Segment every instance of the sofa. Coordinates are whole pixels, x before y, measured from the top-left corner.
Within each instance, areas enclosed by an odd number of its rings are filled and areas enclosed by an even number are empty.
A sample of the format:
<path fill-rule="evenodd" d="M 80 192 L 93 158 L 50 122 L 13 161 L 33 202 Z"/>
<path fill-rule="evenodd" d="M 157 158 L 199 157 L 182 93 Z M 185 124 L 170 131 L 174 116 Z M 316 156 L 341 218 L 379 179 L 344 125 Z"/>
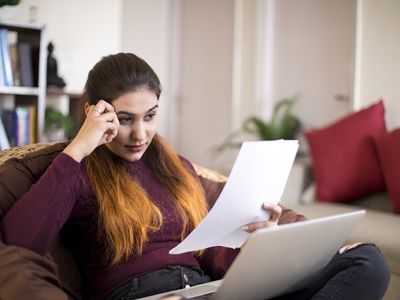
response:
<path fill-rule="evenodd" d="M 353 112 L 322 127 L 309 129 L 304 132 L 304 145 L 306 149 L 306 177 L 304 185 L 306 189 L 297 201 L 298 206 L 291 206 L 294 210 L 310 218 L 316 218 L 361 209 L 365 209 L 367 213 L 351 235 L 348 242 L 369 242 L 374 243 L 379 247 L 387 262 L 391 273 L 391 281 L 384 300 L 400 300 L 400 148 L 400 128 L 389 131 L 386 126 L 384 100 L 380 98 L 369 106 Z"/>
<path fill-rule="evenodd" d="M 394 213 L 391 207 L 391 201 L 388 193 L 383 192 L 374 194 L 359 200 L 355 201 L 350 204 L 318 202 L 313 198 L 315 186 L 312 184 L 305 192 L 301 200 L 301 204 L 291 207 L 295 211 L 306 216 L 310 219 L 348 212 L 361 209 L 365 209 L 367 213 L 365 216 L 353 231 L 347 243 L 364 242 L 370 242 L 376 244 L 379 248 L 387 261 L 391 274 L 391 280 L 387 291 L 383 299 L 386 300 L 400 300 L 400 215 Z"/>
<path fill-rule="evenodd" d="M 46 255 L 42 256 L 27 249 L 5 244 L 0 240 L 0 299 L 4 300 L 25 299 L 37 300 L 41 299 L 56 300 L 76 300 L 83 299 L 82 284 L 78 269 L 72 256 L 64 245 L 60 237 L 57 237 L 52 244 L 51 248 Z M 0 152 L 0 219 L 7 211 L 30 187 L 33 183 L 37 181 L 57 154 L 64 149 L 67 143 L 54 143 L 50 144 L 36 144 L 13 148 Z M 205 191 L 205 195 L 210 207 L 214 204 L 226 181 L 226 177 L 198 165 L 194 166 Z M 283 208 L 283 212 L 279 222 L 283 224 L 306 220 L 306 218 L 290 209 Z"/>

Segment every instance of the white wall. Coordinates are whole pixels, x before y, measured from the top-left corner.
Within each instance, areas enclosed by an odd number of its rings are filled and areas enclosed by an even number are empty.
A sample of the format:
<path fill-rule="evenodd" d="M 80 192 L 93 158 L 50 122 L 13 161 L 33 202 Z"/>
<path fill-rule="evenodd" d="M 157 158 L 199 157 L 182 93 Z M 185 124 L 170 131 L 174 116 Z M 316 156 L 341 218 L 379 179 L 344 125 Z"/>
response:
<path fill-rule="evenodd" d="M 99 59 L 103 56 L 120 51 L 121 45 L 122 5 L 122 0 L 71 0 L 67 1 L 59 0 L 23 0 L 18 6 L 2 8 L 0 10 L 0 17 L 26 21 L 30 21 L 30 7 L 37 7 L 36 21 L 47 25 L 47 37 L 49 41 L 52 41 L 55 47 L 54 54 L 58 62 L 58 68 L 59 74 L 67 83 L 67 89 L 78 92 L 82 91 L 88 72 Z"/>
<path fill-rule="evenodd" d="M 214 167 L 214 154 L 211 150 L 222 142 L 231 130 L 232 102 L 232 81 L 234 2 L 230 0 L 205 0 L 201 1 L 193 0 L 183 1 L 182 33 L 181 94 L 181 100 L 179 119 L 179 146 L 178 151 L 190 159 L 205 166 Z"/>
<path fill-rule="evenodd" d="M 257 0 L 236 0 L 234 10 L 234 26 L 233 62 L 233 69 L 232 112 L 231 130 L 239 130 L 244 119 L 253 114 L 258 110 L 256 91 L 256 83 L 255 83 L 257 72 L 257 39 Z"/>
<path fill-rule="evenodd" d="M 273 48 L 273 97 L 274 101 L 299 94 L 300 98 L 294 109 L 295 113 L 299 116 L 305 128 L 324 126 L 352 110 L 353 80 L 356 19 L 356 0 L 348 0 L 322 1 L 316 0 L 274 0 L 275 14 Z M 349 97 L 349 101 L 336 101 L 336 95 L 342 95 Z"/>
<path fill-rule="evenodd" d="M 359 74 L 356 93 L 357 101 L 360 107 L 366 106 L 376 101 L 376 99 L 382 97 L 384 100 L 386 111 L 386 120 L 389 129 L 400 126 L 400 90 L 399 86 L 400 54 L 400 1 L 396 0 L 359 0 L 360 10 L 359 35 L 359 53 L 360 57 L 357 66 Z"/>
<path fill-rule="evenodd" d="M 168 122 L 171 120 L 170 111 L 171 100 L 169 87 L 170 50 L 172 46 L 171 43 L 171 7 L 172 1 L 167 0 L 163 1 L 129 0 L 123 0 L 122 26 L 121 30 L 122 34 L 121 47 L 121 51 L 134 53 L 142 58 L 152 67 L 159 77 L 162 85 L 163 89 L 159 104 L 160 110 L 159 132 L 168 139 L 174 135 L 175 128 L 170 128 Z"/>

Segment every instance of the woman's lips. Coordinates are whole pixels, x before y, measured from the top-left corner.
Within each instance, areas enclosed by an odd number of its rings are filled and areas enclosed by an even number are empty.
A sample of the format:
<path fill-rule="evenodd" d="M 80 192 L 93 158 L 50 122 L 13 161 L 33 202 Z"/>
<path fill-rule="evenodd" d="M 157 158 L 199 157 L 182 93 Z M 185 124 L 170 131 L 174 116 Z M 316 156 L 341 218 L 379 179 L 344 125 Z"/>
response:
<path fill-rule="evenodd" d="M 146 144 L 143 144 L 139 145 L 129 145 L 125 146 L 128 150 L 129 151 L 135 153 L 140 152 L 144 149 L 145 145 Z"/>

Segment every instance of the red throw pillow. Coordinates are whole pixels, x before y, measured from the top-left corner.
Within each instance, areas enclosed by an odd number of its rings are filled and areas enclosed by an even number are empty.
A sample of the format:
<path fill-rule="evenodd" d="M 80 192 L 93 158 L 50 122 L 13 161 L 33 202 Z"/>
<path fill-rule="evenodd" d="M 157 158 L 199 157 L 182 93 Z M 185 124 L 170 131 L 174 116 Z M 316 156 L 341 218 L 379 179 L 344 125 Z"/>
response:
<path fill-rule="evenodd" d="M 326 202 L 350 202 L 372 193 L 385 190 L 385 183 L 379 163 L 377 152 L 372 137 L 386 132 L 386 128 L 384 118 L 384 108 L 383 101 L 382 100 L 369 107 L 354 113 L 344 118 L 329 126 L 316 130 L 309 131 L 305 133 L 309 146 L 313 167 L 313 173 L 316 184 L 316 191 L 317 201 Z"/>
<path fill-rule="evenodd" d="M 379 156 L 379 159 L 388 191 L 391 199 L 393 208 L 396 213 L 400 213 L 400 128 L 389 133 L 381 134 L 383 135 L 374 138 L 375 144 L 377 148 Z"/>

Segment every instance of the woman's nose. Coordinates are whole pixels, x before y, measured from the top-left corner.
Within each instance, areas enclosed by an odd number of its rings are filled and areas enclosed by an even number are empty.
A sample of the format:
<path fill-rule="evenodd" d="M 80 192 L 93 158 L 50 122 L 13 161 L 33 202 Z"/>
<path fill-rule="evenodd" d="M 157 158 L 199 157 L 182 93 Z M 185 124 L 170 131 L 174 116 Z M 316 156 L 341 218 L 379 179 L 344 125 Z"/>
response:
<path fill-rule="evenodd" d="M 142 122 L 135 122 L 132 124 L 131 131 L 131 137 L 136 140 L 140 141 L 144 140 L 146 135 L 145 124 Z"/>

